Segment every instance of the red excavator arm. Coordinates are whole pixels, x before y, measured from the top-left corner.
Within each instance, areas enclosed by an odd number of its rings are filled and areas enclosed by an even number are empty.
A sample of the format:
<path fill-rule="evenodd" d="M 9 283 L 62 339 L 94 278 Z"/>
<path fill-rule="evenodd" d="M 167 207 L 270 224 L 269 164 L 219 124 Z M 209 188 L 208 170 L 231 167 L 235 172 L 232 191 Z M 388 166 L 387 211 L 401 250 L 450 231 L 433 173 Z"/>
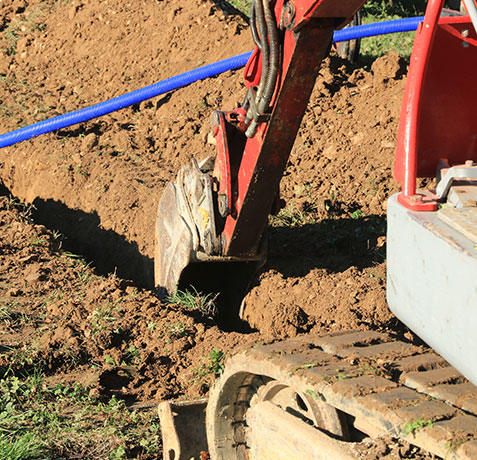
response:
<path fill-rule="evenodd" d="M 264 251 L 261 243 L 268 216 L 278 199 L 279 184 L 283 173 L 322 61 L 331 47 L 333 31 L 347 24 L 366 0 L 347 0 L 338 2 L 331 0 L 253 0 L 251 16 L 251 28 L 256 47 L 245 69 L 246 97 L 241 106 L 230 112 L 214 112 L 212 126 L 217 148 L 215 161 L 194 162 L 181 170 L 175 183 L 169 184 L 160 200 L 156 230 L 157 241 L 155 274 L 156 285 L 164 291 L 173 292 L 180 286 L 191 285 L 200 289 L 224 293 L 232 279 L 234 293 L 245 288 L 252 274 L 264 260 Z M 230 262 L 234 273 L 224 275 Z M 196 262 L 208 262 L 210 267 L 198 266 Z"/>

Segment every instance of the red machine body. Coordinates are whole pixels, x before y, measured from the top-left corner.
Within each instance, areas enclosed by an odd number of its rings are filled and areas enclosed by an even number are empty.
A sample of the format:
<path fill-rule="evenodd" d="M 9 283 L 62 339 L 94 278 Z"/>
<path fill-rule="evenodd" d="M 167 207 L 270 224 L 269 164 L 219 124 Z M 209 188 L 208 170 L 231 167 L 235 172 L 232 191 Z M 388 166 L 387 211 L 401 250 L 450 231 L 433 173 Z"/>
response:
<path fill-rule="evenodd" d="M 475 90 L 477 70 L 477 39 L 476 32 L 468 16 L 440 17 L 444 0 L 431 0 L 424 21 L 418 29 L 412 54 L 407 84 L 403 99 L 395 160 L 395 178 L 402 183 L 402 192 L 398 198 L 399 202 L 409 209 L 417 211 L 433 211 L 437 209 L 438 198 L 429 194 L 416 193 L 416 178 L 421 177 L 436 177 L 437 168 L 440 160 L 445 160 L 452 166 L 463 164 L 469 160 L 477 161 L 477 94 Z"/>

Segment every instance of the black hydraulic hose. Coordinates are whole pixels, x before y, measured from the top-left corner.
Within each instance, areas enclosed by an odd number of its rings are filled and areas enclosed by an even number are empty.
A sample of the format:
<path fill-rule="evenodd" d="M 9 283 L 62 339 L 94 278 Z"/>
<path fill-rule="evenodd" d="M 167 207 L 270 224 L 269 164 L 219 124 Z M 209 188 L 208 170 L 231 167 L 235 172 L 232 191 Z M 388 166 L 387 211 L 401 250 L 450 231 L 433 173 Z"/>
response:
<path fill-rule="evenodd" d="M 256 10 L 259 29 L 261 45 L 262 59 L 261 79 L 258 88 L 255 102 L 258 103 L 263 93 L 264 88 L 266 79 L 268 77 L 269 71 L 270 50 L 268 41 L 267 24 L 265 18 L 264 12 L 263 1 L 267 2 L 269 0 L 256 0 Z"/>
<path fill-rule="evenodd" d="M 250 23 L 253 39 L 256 46 L 257 46 L 261 51 L 262 47 L 259 35 L 257 30 L 256 17 L 255 6 L 256 0 L 253 0 L 252 3 L 251 8 Z"/>
<path fill-rule="evenodd" d="M 270 70 L 267 76 L 264 92 L 258 107 L 260 113 L 267 111 L 276 86 L 277 78 L 279 67 L 279 57 L 280 59 L 279 47 L 278 30 L 274 15 L 271 9 L 269 0 L 264 0 L 265 14 L 267 24 L 268 34 L 270 42 Z"/>
<path fill-rule="evenodd" d="M 255 101 L 256 103 L 256 112 L 250 116 L 250 109 L 247 117 L 247 121 L 253 118 L 245 134 L 248 137 L 254 137 L 259 123 L 257 117 L 263 114 L 268 108 L 276 86 L 280 58 L 279 45 L 278 30 L 273 12 L 270 7 L 270 0 L 263 0 L 262 6 L 263 6 L 267 29 L 266 40 L 270 48 L 270 61 L 268 66 L 268 70 L 266 74 L 262 73 L 259 87 Z M 263 43 L 263 34 L 261 34 Z M 261 0 L 257 0 L 259 4 Z M 265 60 L 265 55 L 262 59 Z"/>

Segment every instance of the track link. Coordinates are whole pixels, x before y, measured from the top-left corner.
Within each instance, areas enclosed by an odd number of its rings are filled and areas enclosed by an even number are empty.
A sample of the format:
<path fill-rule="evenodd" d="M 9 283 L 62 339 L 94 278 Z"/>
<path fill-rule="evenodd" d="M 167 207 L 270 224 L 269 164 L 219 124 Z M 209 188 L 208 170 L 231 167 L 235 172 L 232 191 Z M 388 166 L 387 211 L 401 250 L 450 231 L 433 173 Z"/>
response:
<path fill-rule="evenodd" d="M 208 447 L 219 452 L 228 452 L 226 458 L 247 458 L 247 411 L 267 388 L 274 381 L 294 390 L 297 399 L 311 398 L 328 405 L 347 415 L 349 420 L 353 420 L 353 427 L 371 437 L 391 434 L 442 458 L 456 460 L 477 459 L 477 389 L 443 359 L 429 349 L 394 340 L 380 332 L 365 332 L 340 333 L 317 337 L 307 336 L 267 345 L 257 345 L 234 356 L 227 363 L 225 372 L 212 391 L 207 412 Z M 218 440 L 217 447 L 210 446 L 210 439 Z M 308 409 L 304 407 L 304 415 Z"/>

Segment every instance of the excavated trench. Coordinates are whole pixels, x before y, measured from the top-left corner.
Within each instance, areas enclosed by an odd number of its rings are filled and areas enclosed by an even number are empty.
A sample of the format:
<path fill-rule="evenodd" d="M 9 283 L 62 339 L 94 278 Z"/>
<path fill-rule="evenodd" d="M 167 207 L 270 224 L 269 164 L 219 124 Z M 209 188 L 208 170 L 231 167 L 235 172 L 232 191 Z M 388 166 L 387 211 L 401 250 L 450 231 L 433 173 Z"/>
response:
<path fill-rule="evenodd" d="M 154 285 L 153 270 L 153 260 L 139 251 L 137 243 L 127 241 L 124 235 L 119 234 L 111 229 L 107 230 L 100 227 L 100 218 L 96 212 L 87 213 L 79 209 L 72 209 L 63 203 L 52 199 L 35 198 L 33 204 L 32 217 L 35 223 L 43 225 L 52 231 L 60 232 L 64 237 L 62 245 L 64 250 L 77 254 L 84 258 L 86 262 L 90 263 L 97 273 L 103 276 L 115 273 L 120 278 L 133 281 L 136 286 L 152 289 Z"/>

